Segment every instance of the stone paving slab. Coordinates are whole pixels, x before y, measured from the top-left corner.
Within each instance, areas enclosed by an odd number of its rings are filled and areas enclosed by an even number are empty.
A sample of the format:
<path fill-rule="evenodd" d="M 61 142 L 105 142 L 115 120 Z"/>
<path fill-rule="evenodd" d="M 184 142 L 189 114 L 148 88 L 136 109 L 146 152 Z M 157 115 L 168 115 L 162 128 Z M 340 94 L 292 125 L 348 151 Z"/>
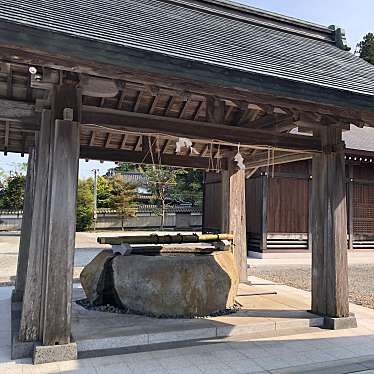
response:
<path fill-rule="evenodd" d="M 116 314 L 93 311 L 89 311 L 76 304 L 73 305 L 72 324 L 72 335 L 77 344 L 79 353 L 86 353 L 90 351 L 99 351 L 104 352 L 118 349 L 167 343 L 197 341 L 234 336 L 274 336 L 278 335 L 278 331 L 305 329 L 312 327 L 321 327 L 324 322 L 323 318 L 299 309 L 300 305 L 306 308 L 305 304 L 296 297 L 290 297 L 281 292 L 276 294 L 271 289 L 271 285 L 261 286 L 252 286 L 240 284 L 238 300 L 242 306 L 239 312 L 225 316 L 193 319 L 160 319 L 137 315 L 125 314 Z M 81 287 L 75 287 L 74 292 L 74 300 L 84 297 Z"/>
<path fill-rule="evenodd" d="M 314 374 L 320 373 L 324 374 L 329 373 L 342 374 L 353 369 L 357 372 L 369 374 L 374 370 L 373 362 L 374 358 L 374 311 L 351 304 L 351 310 L 356 314 L 359 324 L 357 329 L 334 331 L 315 328 L 309 328 L 302 333 L 298 330 L 277 330 L 277 336 L 257 333 L 253 336 L 234 335 L 223 339 L 210 339 L 184 343 L 160 344 L 151 351 L 141 352 L 137 347 L 126 353 L 103 357 L 88 358 L 65 362 L 32 366 L 30 359 L 14 361 L 10 359 L 10 288 L 0 288 L 0 374 L 43 374 L 47 373 L 114 374 L 194 374 L 211 373 L 240 374 L 259 373 L 274 374 L 289 373 L 304 373 L 306 369 L 315 369 Z M 282 295 L 292 295 L 301 305 L 310 302 L 310 293 L 289 287 L 280 285 L 272 285 L 271 289 Z M 251 278 L 254 283 L 265 284 L 263 280 Z M 358 366 L 348 366 L 357 364 L 364 366 L 358 370 Z M 338 366 L 344 371 L 335 371 Z"/>

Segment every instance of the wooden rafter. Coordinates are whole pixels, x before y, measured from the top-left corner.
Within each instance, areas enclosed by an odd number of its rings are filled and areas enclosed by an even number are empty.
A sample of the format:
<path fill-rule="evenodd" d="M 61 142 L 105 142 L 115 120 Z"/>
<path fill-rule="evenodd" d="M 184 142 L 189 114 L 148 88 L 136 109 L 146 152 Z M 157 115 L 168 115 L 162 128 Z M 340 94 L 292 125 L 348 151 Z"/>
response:
<path fill-rule="evenodd" d="M 96 131 L 92 131 L 91 136 L 89 143 L 89 146 L 94 146 L 96 135 Z"/>
<path fill-rule="evenodd" d="M 108 133 L 107 138 L 105 144 L 105 148 L 107 148 L 111 145 L 110 144 L 112 137 L 112 133 Z"/>
<path fill-rule="evenodd" d="M 153 99 L 153 101 L 148 113 L 151 114 L 153 114 L 158 104 L 160 97 L 159 95 L 155 95 Z"/>
<path fill-rule="evenodd" d="M 178 118 L 183 118 L 185 115 L 188 109 L 188 106 L 190 102 L 190 98 L 187 99 L 187 100 L 183 102 L 182 108 L 179 114 Z"/>
<path fill-rule="evenodd" d="M 125 87 L 121 92 L 118 99 L 117 104 L 117 109 L 121 109 L 126 93 L 125 92 Z"/>
<path fill-rule="evenodd" d="M 120 149 L 125 149 L 126 144 L 128 139 L 128 135 L 126 134 L 124 134 L 122 138 L 122 143 L 121 141 Z"/>
<path fill-rule="evenodd" d="M 135 145 L 133 149 L 134 151 L 138 151 L 138 152 L 142 150 L 143 144 L 143 137 L 141 134 L 137 139 L 136 145 Z"/>
<path fill-rule="evenodd" d="M 141 104 L 142 99 L 144 94 L 144 91 L 140 91 L 138 94 L 136 101 L 133 107 L 133 111 L 136 112 L 137 112 Z"/>
<path fill-rule="evenodd" d="M 161 149 L 161 154 L 163 154 L 167 151 L 166 150 L 170 144 L 171 142 L 171 140 L 169 139 L 165 139 L 165 141 Z"/>
<path fill-rule="evenodd" d="M 164 113 L 164 116 L 169 116 L 172 108 L 174 104 L 176 99 L 175 96 L 171 96 L 173 97 L 170 97 L 169 101 Z"/>
<path fill-rule="evenodd" d="M 199 118 L 200 114 L 201 111 L 204 104 L 204 101 L 200 101 L 198 105 L 194 114 L 194 115 L 193 119 L 196 120 Z"/>

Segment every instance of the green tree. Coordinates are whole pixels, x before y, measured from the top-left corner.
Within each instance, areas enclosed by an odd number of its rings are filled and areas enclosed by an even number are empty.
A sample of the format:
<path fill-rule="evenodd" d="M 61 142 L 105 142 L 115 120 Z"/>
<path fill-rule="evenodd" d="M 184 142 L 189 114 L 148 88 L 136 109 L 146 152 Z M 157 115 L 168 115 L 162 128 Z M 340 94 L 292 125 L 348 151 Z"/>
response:
<path fill-rule="evenodd" d="M 110 181 L 110 178 L 109 178 L 105 176 L 99 176 L 97 180 L 97 207 L 100 208 L 111 208 L 113 204 L 113 185 Z"/>
<path fill-rule="evenodd" d="M 160 230 L 163 230 L 165 222 L 166 209 L 167 205 L 166 203 L 167 199 L 171 199 L 173 195 L 172 192 L 177 184 L 177 179 L 178 175 L 186 174 L 185 170 L 168 167 L 152 165 L 153 166 L 143 166 L 139 168 L 140 172 L 144 175 L 145 178 L 144 187 L 148 189 L 152 195 L 155 202 L 158 208 L 155 212 L 161 216 L 161 221 Z"/>
<path fill-rule="evenodd" d="M 126 172 L 136 172 L 138 168 L 136 164 L 124 162 L 120 162 L 116 167 L 112 168 L 111 168 L 107 171 L 106 176 L 110 177 L 116 174 L 120 174 Z"/>
<path fill-rule="evenodd" d="M 133 185 L 125 181 L 125 178 L 121 175 L 115 175 L 109 179 L 112 191 L 112 195 L 111 204 L 121 218 L 121 229 L 124 230 L 124 222 L 127 217 L 133 217 L 136 212 L 136 203 L 134 202 L 134 198 L 136 187 Z"/>
<path fill-rule="evenodd" d="M 186 202 L 190 203 L 194 206 L 202 207 L 203 197 L 203 171 L 199 170 L 194 170 L 192 169 L 178 174 L 176 180 L 176 184 L 174 188 L 172 188 L 172 195 L 175 200 L 182 202 Z"/>
<path fill-rule="evenodd" d="M 26 179 L 24 175 L 17 173 L 7 177 L 3 182 L 1 187 L 0 196 L 0 208 L 8 210 L 19 210 L 23 209 L 24 200 L 25 180 Z"/>
<path fill-rule="evenodd" d="M 374 34 L 369 32 L 357 46 L 357 51 L 360 57 L 367 61 L 369 63 L 374 65 Z"/>
<path fill-rule="evenodd" d="M 91 178 L 84 180 L 79 180 L 78 183 L 77 199 L 76 218 L 76 231 L 84 231 L 88 230 L 91 226 L 93 221 L 93 214 L 94 200 L 92 188 L 92 179 Z"/>

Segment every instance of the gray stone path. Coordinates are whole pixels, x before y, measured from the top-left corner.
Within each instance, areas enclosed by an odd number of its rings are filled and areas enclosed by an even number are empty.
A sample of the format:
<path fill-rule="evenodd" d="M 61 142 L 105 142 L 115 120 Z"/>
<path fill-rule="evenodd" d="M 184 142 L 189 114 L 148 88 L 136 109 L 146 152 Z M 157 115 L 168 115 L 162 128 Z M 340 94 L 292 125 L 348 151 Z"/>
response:
<path fill-rule="evenodd" d="M 200 341 L 199 345 L 191 345 L 179 348 L 170 346 L 166 349 L 97 358 L 89 358 L 60 363 L 32 366 L 30 360 L 10 361 L 10 300 L 11 288 L 3 286 L 0 290 L 0 374 L 78 373 L 85 374 L 99 374 L 103 373 L 124 374 L 193 374 L 197 373 L 232 374 L 266 373 L 277 374 L 289 373 L 338 374 L 369 371 L 374 369 L 374 311 L 358 306 L 351 306 L 358 318 L 359 328 L 350 330 L 333 331 L 320 329 L 301 334 L 280 336 L 268 338 L 258 338 L 250 340 L 244 337 L 236 336 L 229 339 Z M 280 285 L 270 285 L 275 289 L 302 303 L 309 303 L 310 293 Z M 253 278 L 254 283 L 267 285 L 265 281 Z"/>

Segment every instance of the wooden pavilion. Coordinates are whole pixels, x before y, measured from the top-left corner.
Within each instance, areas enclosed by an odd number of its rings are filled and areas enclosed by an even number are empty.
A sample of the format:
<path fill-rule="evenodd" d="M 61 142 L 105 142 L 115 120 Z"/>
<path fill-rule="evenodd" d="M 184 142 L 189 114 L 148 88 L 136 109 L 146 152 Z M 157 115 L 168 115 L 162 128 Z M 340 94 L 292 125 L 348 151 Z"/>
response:
<path fill-rule="evenodd" d="M 312 196 L 312 158 L 274 165 L 270 154 L 269 165 L 261 167 L 246 180 L 247 244 L 249 256 L 261 258 L 280 254 L 311 252 L 312 248 L 312 230 L 311 219 L 313 206 L 311 202 Z M 346 168 L 348 249 L 374 249 L 374 129 L 370 127 L 360 128 L 352 125 L 350 131 L 343 132 L 343 138 L 346 144 L 345 159 Z M 214 196 L 218 197 L 220 190 L 221 177 L 215 173 L 207 173 L 205 180 L 206 193 L 210 196 L 204 207 L 204 232 L 220 232 L 219 221 L 214 213 Z"/>
<path fill-rule="evenodd" d="M 247 280 L 245 179 L 256 167 L 267 165 L 270 152 L 277 163 L 313 156 L 313 217 L 313 266 L 312 311 L 331 320 L 349 317 L 347 266 L 346 196 L 343 131 L 351 124 L 374 126 L 374 68 L 348 52 L 343 29 L 317 25 L 222 0 L 73 0 L 35 2 L 31 0 L 0 0 L 0 116 L 1 150 L 6 152 L 29 153 L 26 196 L 14 301 L 22 304 L 18 339 L 22 342 L 40 342 L 43 347 L 62 349 L 70 344 L 72 280 L 75 228 L 75 201 L 79 158 L 150 163 L 215 170 L 222 174 L 221 199 L 214 203 L 222 232 L 232 232 L 235 237 L 235 254 L 242 282 Z M 296 121 L 309 131 L 308 135 L 289 133 Z M 248 169 L 238 169 L 234 158 L 239 150 Z M 192 146 L 180 147 L 182 137 L 192 142 Z"/>

